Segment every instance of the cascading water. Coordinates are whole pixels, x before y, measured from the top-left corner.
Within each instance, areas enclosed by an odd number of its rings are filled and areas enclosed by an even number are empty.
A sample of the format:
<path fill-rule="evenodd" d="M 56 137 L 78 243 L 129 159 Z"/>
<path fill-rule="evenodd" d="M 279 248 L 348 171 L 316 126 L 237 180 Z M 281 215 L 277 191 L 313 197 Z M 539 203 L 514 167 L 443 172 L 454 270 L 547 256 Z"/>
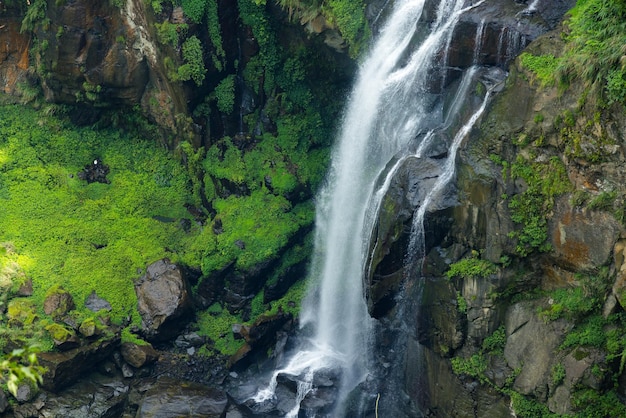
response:
<path fill-rule="evenodd" d="M 310 275 L 314 285 L 301 313 L 301 327 L 311 331 L 311 337 L 306 339 L 280 370 L 275 371 L 267 388 L 258 392 L 253 400 L 258 403 L 269 402 L 274 396 L 279 374 L 292 376 L 298 381 L 295 405 L 287 414 L 288 418 L 298 416 L 301 402 L 313 388 L 317 375 L 330 376 L 338 390 L 334 402 L 334 410 L 325 412 L 334 417 L 345 415 L 344 403 L 354 388 L 364 381 L 371 369 L 371 333 L 373 325 L 364 297 L 363 278 L 368 256 L 369 240 L 387 182 L 379 189 L 379 179 L 392 159 L 420 152 L 432 137 L 432 132 L 449 123 L 450 116 L 444 117 L 439 95 L 430 92 L 437 85 L 443 85 L 446 74 L 441 61 L 442 51 L 446 51 L 456 24 L 462 14 L 485 1 L 443 0 L 438 5 L 436 19 L 430 24 L 430 33 L 425 35 L 417 29 L 427 0 L 398 0 L 368 57 L 362 64 L 357 81 L 348 103 L 338 141 L 333 153 L 327 184 L 318 196 L 317 207 L 315 250 Z M 428 196 L 431 201 L 450 179 L 458 146 L 484 108 L 485 100 L 479 110 L 470 117 L 451 143 L 440 180 Z M 470 84 L 464 81 L 458 89 L 465 98 Z M 476 36 L 478 42 L 482 42 L 483 22 Z M 429 204 L 425 202 L 421 208 L 421 219 Z M 474 80 L 472 73 L 463 80 Z"/>

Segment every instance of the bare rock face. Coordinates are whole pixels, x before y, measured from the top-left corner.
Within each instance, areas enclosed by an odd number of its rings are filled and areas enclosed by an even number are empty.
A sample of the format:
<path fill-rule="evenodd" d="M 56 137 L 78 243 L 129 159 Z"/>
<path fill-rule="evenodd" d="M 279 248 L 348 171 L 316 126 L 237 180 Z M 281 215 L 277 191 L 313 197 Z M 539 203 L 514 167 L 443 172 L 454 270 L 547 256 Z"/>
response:
<path fill-rule="evenodd" d="M 40 42 L 47 42 L 48 47 L 41 52 L 39 65 L 49 70 L 47 77 L 43 78 L 42 86 L 47 100 L 54 102 L 75 103 L 80 99 L 90 100 L 89 96 L 107 102 L 131 104 L 139 101 L 148 82 L 148 66 L 144 51 L 132 47 L 139 36 L 126 23 L 121 16 L 120 9 L 107 2 L 73 1 L 58 7 L 49 7 L 47 12 L 51 23 L 47 30 L 39 29 L 36 34 Z"/>
<path fill-rule="evenodd" d="M 43 377 L 43 388 L 53 392 L 57 392 L 66 387 L 74 383 L 84 374 L 94 369 L 98 363 L 109 357 L 119 344 L 119 339 L 107 340 L 103 339 L 82 347 L 61 353 L 49 352 L 38 354 L 39 363 L 47 369 Z"/>
<path fill-rule="evenodd" d="M 229 403 L 225 392 L 198 384 L 163 378 L 157 381 L 155 385 L 148 390 L 142 400 L 136 415 L 137 418 L 163 418 L 177 416 L 215 418 L 224 416 Z"/>
<path fill-rule="evenodd" d="M 621 227 L 612 215 L 606 212 L 590 211 L 573 211 L 566 202 L 560 202 L 555 211 L 555 216 L 551 224 L 551 237 L 555 261 L 564 267 L 574 271 L 592 270 L 605 264 L 610 258 L 615 243 L 620 233 Z"/>
<path fill-rule="evenodd" d="M 3 29 L 0 32 L 0 60 L 0 84 L 4 93 L 12 95 L 17 93 L 18 85 L 27 80 L 27 72 L 29 64 L 29 44 L 30 40 L 28 35 L 20 32 L 20 19 L 10 11 L 5 10 L 0 10 L 0 25 Z"/>
<path fill-rule="evenodd" d="M 188 283 L 181 269 L 167 259 L 162 259 L 148 266 L 146 274 L 135 283 L 135 290 L 138 302 L 138 310 L 142 318 L 142 331 L 150 341 L 162 341 L 174 337 L 182 327 L 182 323 L 187 320 L 192 310 L 191 294 Z"/>

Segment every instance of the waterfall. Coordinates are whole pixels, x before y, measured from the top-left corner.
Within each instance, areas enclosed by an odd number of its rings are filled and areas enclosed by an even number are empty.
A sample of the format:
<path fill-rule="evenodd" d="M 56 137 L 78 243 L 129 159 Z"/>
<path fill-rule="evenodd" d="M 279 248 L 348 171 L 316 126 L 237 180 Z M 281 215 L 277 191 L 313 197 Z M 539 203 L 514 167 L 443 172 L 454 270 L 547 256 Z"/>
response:
<path fill-rule="evenodd" d="M 346 415 L 342 406 L 353 390 L 366 379 L 371 369 L 371 339 L 373 320 L 368 313 L 364 294 L 363 279 L 370 235 L 379 211 L 381 198 L 390 181 L 378 181 L 393 158 L 420 153 L 432 137 L 432 132 L 450 123 L 450 116 L 444 116 L 440 95 L 431 92 L 433 84 L 441 86 L 446 73 L 442 63 L 455 26 L 462 14 L 485 1 L 443 0 L 438 5 L 436 19 L 429 24 L 430 32 L 425 35 L 419 24 L 427 0 L 396 0 L 392 11 L 367 57 L 360 66 L 358 77 L 344 113 L 342 124 L 331 159 L 331 165 L 326 184 L 317 197 L 316 238 L 310 276 L 313 285 L 305 302 L 300 316 L 301 328 L 309 334 L 282 368 L 273 372 L 268 387 L 256 393 L 253 399 L 256 403 L 270 402 L 274 397 L 279 375 L 293 376 L 297 382 L 296 406 L 287 413 L 288 418 L 298 416 L 301 402 L 314 387 L 316 375 L 330 376 L 338 390 L 333 417 Z M 484 108 L 485 100 L 479 112 L 474 113 L 451 143 L 440 180 L 428 196 L 432 201 L 452 176 L 456 149 Z M 464 98 L 474 78 L 475 68 L 469 76 L 465 76 L 458 89 Z M 484 21 L 476 34 L 477 42 L 482 42 Z M 447 114 L 457 112 L 458 99 Z"/>

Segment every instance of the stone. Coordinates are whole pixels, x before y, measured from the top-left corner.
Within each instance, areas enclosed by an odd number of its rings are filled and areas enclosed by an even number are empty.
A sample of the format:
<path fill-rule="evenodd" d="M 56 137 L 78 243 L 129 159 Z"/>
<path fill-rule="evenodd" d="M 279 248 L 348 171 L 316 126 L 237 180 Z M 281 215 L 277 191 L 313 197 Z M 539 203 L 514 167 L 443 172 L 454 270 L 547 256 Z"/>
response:
<path fill-rule="evenodd" d="M 102 310 L 111 311 L 112 308 L 109 302 L 102 298 L 97 295 L 95 291 L 92 291 L 85 301 L 85 307 L 93 312 L 98 312 Z"/>
<path fill-rule="evenodd" d="M 27 279 L 20 285 L 17 291 L 17 296 L 20 296 L 25 297 L 32 296 L 33 292 L 33 284 L 32 279 Z"/>
<path fill-rule="evenodd" d="M 536 312 L 538 305 L 532 302 L 522 302 L 511 305 L 507 311 L 505 322 L 507 339 L 504 351 L 504 356 L 511 369 L 521 368 L 521 372 L 517 377 L 513 386 L 515 390 L 525 395 L 533 395 L 540 399 L 544 399 L 551 376 L 551 370 L 554 360 L 554 353 L 558 348 L 567 332 L 572 329 L 572 325 L 563 319 L 547 322 L 539 318 Z"/>
<path fill-rule="evenodd" d="M 39 364 L 47 369 L 43 376 L 43 388 L 52 392 L 58 392 L 64 388 L 74 383 L 82 376 L 88 372 L 95 369 L 99 363 L 111 355 L 118 346 L 120 341 L 119 337 L 112 339 L 102 339 L 87 345 L 63 352 L 46 352 L 38 354 Z"/>
<path fill-rule="evenodd" d="M 18 385 L 17 391 L 14 396 L 16 400 L 20 403 L 24 403 L 29 401 L 34 398 L 37 394 L 37 390 L 29 381 L 24 381 Z"/>
<path fill-rule="evenodd" d="M 142 318 L 142 332 L 149 341 L 163 341 L 174 337 L 180 330 L 184 323 L 190 319 L 192 311 L 192 303 L 189 285 L 181 269 L 167 259 L 162 259 L 148 266 L 145 274 L 134 284 L 138 302 L 138 310 Z"/>
<path fill-rule="evenodd" d="M 160 378 L 145 394 L 141 401 L 135 418 L 166 418 L 178 416 L 183 416 L 193 418 L 219 418 L 224 416 L 228 407 L 228 399 L 226 393 L 217 389 L 195 383 L 187 382 L 166 378 Z"/>
<path fill-rule="evenodd" d="M 48 396 L 45 403 L 40 407 L 38 417 L 46 418 L 51 417 L 76 418 L 94 418 L 121 417 L 128 398 L 129 387 L 117 378 L 106 377 L 94 374 L 86 379 L 54 396 Z"/>
<path fill-rule="evenodd" d="M 140 345 L 134 343 L 126 342 L 121 345 L 120 350 L 123 358 L 127 363 L 136 368 L 140 368 L 146 365 L 148 365 L 154 362 L 158 359 L 159 355 L 157 351 L 150 344 Z"/>
<path fill-rule="evenodd" d="M 106 177 L 111 169 L 99 159 L 94 159 L 91 163 L 87 164 L 82 171 L 78 173 L 78 177 L 83 180 L 87 181 L 87 183 L 92 183 L 96 182 L 98 183 L 109 184 L 110 180 Z"/>
<path fill-rule="evenodd" d="M 46 314 L 55 317 L 62 317 L 70 311 L 76 308 L 75 307 L 72 295 L 61 287 L 50 290 L 44 301 L 43 309 Z"/>
<path fill-rule="evenodd" d="M 5 390 L 0 390 L 0 414 L 5 412 L 9 406 L 8 398 L 7 397 L 4 391 Z"/>

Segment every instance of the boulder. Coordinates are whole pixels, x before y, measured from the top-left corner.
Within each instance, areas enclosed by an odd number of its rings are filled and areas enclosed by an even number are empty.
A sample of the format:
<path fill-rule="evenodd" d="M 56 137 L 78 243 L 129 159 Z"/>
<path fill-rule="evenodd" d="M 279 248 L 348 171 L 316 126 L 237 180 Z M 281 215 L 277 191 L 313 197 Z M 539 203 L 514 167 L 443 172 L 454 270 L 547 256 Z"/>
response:
<path fill-rule="evenodd" d="M 43 309 L 46 314 L 55 317 L 59 317 L 63 316 L 75 308 L 74 300 L 71 294 L 61 287 L 61 286 L 50 289 L 47 293 L 43 306 Z"/>
<path fill-rule="evenodd" d="M 160 378 L 151 388 L 146 391 L 145 396 L 141 399 L 137 413 L 135 418 L 168 418 L 178 416 L 202 418 L 220 418 L 224 416 L 229 404 L 226 393 L 217 389 L 194 383 L 165 378 Z"/>
<path fill-rule="evenodd" d="M 163 341 L 172 338 L 179 332 L 186 321 L 190 319 L 192 311 L 192 303 L 189 285 L 181 269 L 167 259 L 162 259 L 148 266 L 145 274 L 134 284 L 138 303 L 138 310 L 142 318 L 142 331 L 149 341 Z"/>
<path fill-rule="evenodd" d="M 99 363 L 111 355 L 114 350 L 119 346 L 119 338 L 99 340 L 87 345 L 63 352 L 45 352 L 38 355 L 39 364 L 47 369 L 43 376 L 43 388 L 53 392 L 57 392 L 66 387 L 74 383 L 84 374 L 96 368 Z"/>
<path fill-rule="evenodd" d="M 122 416 L 128 397 L 129 387 L 117 378 L 105 377 L 94 374 L 88 378 L 62 392 L 56 396 L 48 396 L 39 412 L 38 417 L 90 418 L 102 418 Z"/>
<path fill-rule="evenodd" d="M 124 360 L 133 367 L 139 368 L 152 363 L 158 359 L 159 355 L 157 351 L 150 344 L 140 345 L 133 343 L 126 342 L 121 344 L 121 353 Z"/>

